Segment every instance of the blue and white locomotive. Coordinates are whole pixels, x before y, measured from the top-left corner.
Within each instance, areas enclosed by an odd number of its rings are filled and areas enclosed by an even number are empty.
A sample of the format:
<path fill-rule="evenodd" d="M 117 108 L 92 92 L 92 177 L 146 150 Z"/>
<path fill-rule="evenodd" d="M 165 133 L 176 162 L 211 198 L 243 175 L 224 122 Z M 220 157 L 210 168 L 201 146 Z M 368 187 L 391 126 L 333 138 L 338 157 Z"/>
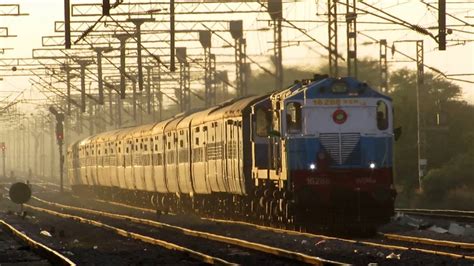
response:
<path fill-rule="evenodd" d="M 313 80 L 297 82 L 286 89 L 264 96 L 242 98 L 190 114 L 181 114 L 167 120 L 147 125 L 101 133 L 71 145 L 68 150 L 68 171 L 71 184 L 75 191 L 92 190 L 105 197 L 122 198 L 142 204 L 150 203 L 161 212 L 195 212 L 205 215 L 288 224 L 303 224 L 307 227 L 352 226 L 372 227 L 387 222 L 393 213 L 395 196 L 392 173 L 393 116 L 391 99 L 353 78 L 330 78 L 318 76 Z"/>
<path fill-rule="evenodd" d="M 257 138 L 254 151 L 254 162 L 253 174 L 260 180 L 284 180 L 287 185 L 286 190 L 291 192 L 292 209 L 298 220 L 312 224 L 317 221 L 324 225 L 350 224 L 371 227 L 386 222 L 393 213 L 395 194 L 392 172 L 393 113 L 390 98 L 377 92 L 365 84 L 351 78 L 334 79 L 326 78 L 306 85 L 296 84 L 288 89 L 274 94 L 254 105 L 254 113 L 256 121 L 271 120 L 270 124 L 278 137 L 270 137 L 265 141 L 265 134 L 258 136 L 259 128 L 265 122 L 257 123 Z"/>

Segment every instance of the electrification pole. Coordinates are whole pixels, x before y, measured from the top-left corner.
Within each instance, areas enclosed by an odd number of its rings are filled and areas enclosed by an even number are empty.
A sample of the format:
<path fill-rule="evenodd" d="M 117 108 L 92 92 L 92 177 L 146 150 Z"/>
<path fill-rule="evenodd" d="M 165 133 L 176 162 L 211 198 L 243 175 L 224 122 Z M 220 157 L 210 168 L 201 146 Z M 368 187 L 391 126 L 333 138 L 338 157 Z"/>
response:
<path fill-rule="evenodd" d="M 346 13 L 347 35 L 347 72 L 348 76 L 352 76 L 357 78 L 358 74 L 357 63 L 357 25 L 356 20 L 357 16 L 356 11 L 356 0 L 352 0 L 352 5 L 350 4 L 351 0 L 347 0 L 346 7 Z M 337 59 L 337 52 L 336 57 Z"/>
<path fill-rule="evenodd" d="M 337 38 L 337 0 L 328 0 L 328 38 L 329 62 L 329 73 L 330 77 L 338 77 L 338 54 L 337 43 L 338 45 Z"/>
<path fill-rule="evenodd" d="M 199 34 L 199 40 L 201 44 L 204 49 L 204 60 L 205 62 L 204 67 L 205 75 L 204 73 L 205 93 L 205 107 L 210 107 L 215 101 L 216 100 L 212 98 L 212 95 L 216 95 L 210 90 L 212 90 L 211 86 L 212 72 L 211 66 L 212 62 L 211 55 L 211 32 L 207 30 L 205 31 L 200 31 Z"/>
<path fill-rule="evenodd" d="M 112 51 L 112 48 L 106 47 L 98 47 L 93 49 L 96 53 L 97 58 L 97 62 L 98 88 L 98 95 L 99 97 L 98 102 L 100 105 L 104 105 L 104 93 L 103 84 L 102 65 L 102 61 L 103 53 L 106 53 Z"/>
<path fill-rule="evenodd" d="M 135 35 L 137 42 L 137 56 L 138 82 L 139 92 L 143 91 L 143 78 L 142 57 L 142 52 L 141 31 L 141 25 L 146 22 L 153 22 L 156 20 L 153 18 L 129 18 L 131 19 L 126 20 L 132 22 L 135 26 L 136 28 Z"/>
<path fill-rule="evenodd" d="M 425 174 L 426 166 L 427 168 L 427 160 L 425 157 L 424 147 L 425 149 L 424 141 L 425 139 L 423 134 L 424 130 L 424 120 L 422 114 L 422 109 L 420 103 L 420 97 L 424 90 L 424 54 L 423 41 L 419 39 L 416 43 L 416 52 L 417 74 L 417 87 L 416 96 L 417 118 L 417 130 L 418 168 L 419 189 L 422 190 L 422 179 Z"/>
<path fill-rule="evenodd" d="M 80 67 L 80 71 L 81 87 L 81 111 L 82 113 L 86 112 L 86 101 L 85 82 L 85 70 L 87 66 L 91 64 L 91 61 L 87 60 L 79 60 L 77 61 Z"/>
<path fill-rule="evenodd" d="M 439 47 L 438 45 L 439 50 L 446 50 L 446 33 L 447 35 L 446 28 L 446 0 L 438 0 L 438 21 L 439 25 L 438 36 L 438 41 Z"/>
<path fill-rule="evenodd" d="M 175 64 L 175 0 L 170 0 L 170 69 L 171 73 L 176 71 Z"/>
<path fill-rule="evenodd" d="M 187 56 L 186 47 L 176 47 L 176 56 L 180 65 L 180 88 L 177 94 L 179 100 L 181 112 L 186 112 L 190 110 L 190 81 L 189 64 L 187 61 Z"/>
<path fill-rule="evenodd" d="M 235 41 L 235 51 L 236 73 L 236 81 L 237 95 L 238 97 L 245 96 L 247 93 L 244 81 L 245 77 L 244 69 L 246 61 L 245 49 L 246 43 L 245 39 L 243 37 L 243 20 L 237 20 L 235 21 L 230 21 L 229 28 L 230 28 L 230 32 L 232 36 Z"/>
<path fill-rule="evenodd" d="M 274 54 L 275 76 L 275 88 L 279 90 L 283 88 L 283 77 L 282 54 L 282 0 L 268 0 L 268 11 L 273 22 L 274 30 Z"/>
<path fill-rule="evenodd" d="M 113 36 L 115 37 L 119 40 L 120 44 L 120 97 L 121 99 L 125 99 L 126 79 L 126 42 L 129 37 L 130 39 L 130 34 L 117 34 Z"/>
<path fill-rule="evenodd" d="M 379 43 L 379 57 L 380 77 L 380 88 L 381 92 L 386 93 L 388 93 L 388 76 L 387 55 L 387 43 L 386 39 L 382 39 Z"/>
<path fill-rule="evenodd" d="M 5 148 L 6 150 L 5 142 L 1 142 L 0 144 L 0 148 L 2 151 L 2 165 L 3 169 L 2 174 L 3 172 L 3 178 L 6 178 L 6 161 Z"/>

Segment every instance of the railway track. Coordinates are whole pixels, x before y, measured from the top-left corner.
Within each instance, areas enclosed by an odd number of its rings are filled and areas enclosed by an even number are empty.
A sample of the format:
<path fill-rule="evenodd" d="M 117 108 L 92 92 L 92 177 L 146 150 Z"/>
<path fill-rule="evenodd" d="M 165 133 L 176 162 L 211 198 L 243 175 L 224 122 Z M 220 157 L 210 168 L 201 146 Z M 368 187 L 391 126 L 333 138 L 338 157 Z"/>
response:
<path fill-rule="evenodd" d="M 438 218 L 445 218 L 458 221 L 470 222 L 474 222 L 474 211 L 449 210 L 424 209 L 410 209 L 400 208 L 395 210 L 398 211 L 396 212 L 407 214 L 415 215 L 420 216 L 424 216 Z"/>
<path fill-rule="evenodd" d="M 379 238 L 374 241 L 370 240 L 358 240 L 310 233 L 281 229 L 253 224 L 245 222 L 233 221 L 209 218 L 204 218 L 214 222 L 239 224 L 254 227 L 261 230 L 271 231 L 277 233 L 283 233 L 291 235 L 296 235 L 327 240 L 335 240 L 356 245 L 362 245 L 385 248 L 391 250 L 405 251 L 409 250 L 428 254 L 445 256 L 457 259 L 465 259 L 470 261 L 474 261 L 474 244 L 472 243 L 458 242 L 408 236 L 396 234 L 385 234 L 379 233 L 379 235 L 382 239 Z M 444 248 L 451 251 L 449 251 L 430 249 L 429 246 Z M 387 244 L 386 240 L 393 240 L 397 243 Z M 423 248 L 414 246 L 413 244 L 420 244 L 424 246 Z M 464 250 L 464 253 L 459 253 L 460 250 Z"/>
<path fill-rule="evenodd" d="M 2 230 L 7 232 L 23 244 L 29 247 L 29 249 L 43 258 L 53 265 L 76 265 L 74 262 L 59 252 L 33 239 L 26 234 L 21 231 L 5 221 L 0 219 L 0 227 Z M 42 264 L 37 261 L 23 261 L 23 263 L 31 263 Z M 8 250 L 2 250 L 7 254 L 4 254 L 8 256 Z M 20 247 L 23 251 L 26 248 Z M 5 236 L 1 238 L 5 241 Z M 0 259 L 0 265 L 2 262 Z M 10 250 L 12 247 L 10 245 Z"/>
<path fill-rule="evenodd" d="M 342 265 L 342 262 L 331 261 L 304 254 L 270 246 L 234 238 L 200 231 L 192 230 L 155 221 L 123 215 L 77 207 L 46 201 L 36 197 L 35 200 L 49 206 L 71 211 L 80 212 L 103 218 L 110 218 L 127 222 L 129 221 L 138 224 L 160 229 L 157 234 L 162 236 L 164 234 L 163 230 L 170 231 L 175 237 L 179 234 L 188 236 L 199 239 L 200 245 L 208 246 L 211 243 L 203 243 L 212 241 L 221 244 L 223 243 L 232 246 L 230 249 L 239 249 L 242 254 L 247 254 L 238 263 L 242 264 L 250 256 L 255 258 L 262 255 L 271 257 L 272 265 L 283 265 L 297 263 L 306 263 L 316 265 Z M 67 218 L 73 218 L 82 222 L 92 223 L 108 229 L 111 229 L 125 235 L 124 231 L 113 228 L 103 223 L 77 216 L 56 212 L 43 208 L 35 207 L 31 205 L 27 205 L 26 207 L 39 211 L 47 212 L 51 214 Z M 203 257 L 207 259 L 202 261 L 212 263 L 217 262 L 225 264 L 229 261 L 213 259 L 209 260 L 208 257 Z M 131 233 L 126 233 L 134 238 L 141 240 L 147 239 L 143 236 Z M 220 254 L 220 256 L 226 257 L 226 254 Z M 224 249 L 229 251 L 229 246 Z M 208 248 L 208 249 L 216 250 L 216 248 Z M 165 247 L 171 244 L 164 244 Z"/>
<path fill-rule="evenodd" d="M 150 237 L 141 234 L 135 233 L 113 226 L 101 222 L 96 220 L 84 218 L 79 216 L 66 214 L 48 209 L 34 206 L 27 204 L 26 203 L 25 207 L 36 211 L 45 213 L 63 218 L 73 219 L 73 220 L 98 227 L 115 232 L 116 234 L 145 242 L 151 244 L 163 247 L 172 250 L 176 250 L 187 254 L 188 255 L 205 263 L 215 264 L 232 265 L 232 263 L 217 257 L 210 256 L 203 253 L 192 250 L 175 244 Z"/>
<path fill-rule="evenodd" d="M 428 256 L 444 257 L 450 259 L 461 260 L 468 262 L 472 265 L 472 261 L 474 261 L 473 244 L 469 243 L 457 242 L 407 236 L 395 234 L 380 234 L 376 237 L 368 240 L 364 239 L 363 240 L 342 238 L 328 236 L 280 229 L 253 224 L 245 222 L 224 220 L 208 218 L 200 218 L 211 222 L 240 226 L 251 227 L 259 231 L 264 231 L 282 235 L 303 237 L 311 239 L 317 239 L 317 241 L 335 241 L 345 243 L 354 246 L 363 246 L 391 251 L 397 253 L 404 253 L 411 252 L 417 254 L 422 254 Z M 126 208 L 146 213 L 150 216 L 157 215 L 155 210 L 139 207 L 132 206 L 125 204 L 94 199 L 94 201 L 122 208 Z M 294 251 L 299 252 L 296 248 Z"/>

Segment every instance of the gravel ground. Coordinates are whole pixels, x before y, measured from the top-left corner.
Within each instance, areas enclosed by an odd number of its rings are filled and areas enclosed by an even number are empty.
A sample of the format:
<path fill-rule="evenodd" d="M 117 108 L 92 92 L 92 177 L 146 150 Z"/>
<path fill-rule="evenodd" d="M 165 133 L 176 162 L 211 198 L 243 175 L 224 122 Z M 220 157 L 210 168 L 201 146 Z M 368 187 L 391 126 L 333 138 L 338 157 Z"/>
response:
<path fill-rule="evenodd" d="M 423 228 L 425 229 L 419 229 L 412 226 L 406 225 L 402 225 L 397 222 L 393 222 L 380 228 L 380 231 L 386 233 L 392 233 L 410 236 L 429 238 L 433 239 L 459 242 L 474 243 L 474 236 L 459 236 L 447 233 L 439 233 L 428 230 L 429 226 L 433 225 L 444 228 L 444 229 L 448 229 L 451 221 L 447 219 L 441 219 L 439 218 L 435 219 L 424 216 L 419 216 L 409 215 L 411 217 L 422 220 Z M 468 225 L 474 228 L 474 224 L 456 222 L 457 224 L 465 226 Z"/>
<path fill-rule="evenodd" d="M 47 260 L 39 256 L 32 251 L 29 246 L 22 243 L 13 235 L 2 228 L 0 228 L 0 265 L 32 265 L 36 266 L 51 265 Z"/>
<path fill-rule="evenodd" d="M 473 265 L 472 261 L 461 259 L 454 259 L 444 256 L 434 255 L 407 250 L 409 251 L 390 250 L 382 248 L 372 247 L 361 244 L 354 244 L 336 240 L 325 240 L 315 237 L 298 236 L 268 232 L 244 225 L 232 224 L 224 224 L 201 219 L 195 216 L 171 215 L 163 215 L 158 218 L 153 214 L 138 211 L 127 208 L 82 198 L 80 200 L 68 194 L 60 196 L 56 193 L 39 193 L 38 195 L 43 198 L 48 200 L 60 202 L 65 204 L 88 208 L 94 208 L 100 210 L 155 220 L 196 230 L 204 231 L 228 236 L 265 244 L 324 258 L 359 265 L 366 265 L 370 263 L 377 263 L 380 265 Z M 370 241 L 376 240 L 386 244 L 386 240 L 375 238 L 377 239 L 363 239 Z M 399 259 L 395 258 L 387 258 L 392 253 L 399 255 Z"/>
<path fill-rule="evenodd" d="M 36 201 L 31 201 L 32 205 L 54 210 L 63 213 L 71 214 L 90 219 L 99 221 L 105 224 L 110 225 L 136 233 L 148 236 L 189 248 L 196 251 L 223 259 L 233 263 L 252 265 L 293 265 L 298 262 L 273 256 L 268 254 L 247 249 L 236 246 L 183 234 L 172 230 L 134 223 L 127 220 L 121 220 L 94 215 L 47 205 Z"/>
<path fill-rule="evenodd" d="M 3 219 L 19 230 L 24 232 L 32 238 L 58 251 L 79 265 L 198 265 L 202 263 L 182 253 L 166 249 L 149 244 L 119 236 L 114 233 L 89 225 L 84 224 L 66 219 L 59 218 L 39 212 L 29 211 L 25 219 L 12 213 L 20 208 L 6 199 L 0 198 L 0 219 Z M 43 235 L 40 232 L 44 230 L 50 233 L 51 237 Z"/>

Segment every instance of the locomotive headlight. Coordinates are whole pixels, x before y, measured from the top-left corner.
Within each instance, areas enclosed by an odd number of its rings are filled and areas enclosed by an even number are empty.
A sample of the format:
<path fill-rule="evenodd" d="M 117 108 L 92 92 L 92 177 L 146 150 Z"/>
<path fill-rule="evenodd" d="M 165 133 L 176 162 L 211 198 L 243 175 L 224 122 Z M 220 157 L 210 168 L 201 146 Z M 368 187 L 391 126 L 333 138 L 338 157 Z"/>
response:
<path fill-rule="evenodd" d="M 369 165 L 370 169 L 375 169 L 376 168 L 376 164 L 373 162 L 372 161 Z"/>
<path fill-rule="evenodd" d="M 315 163 L 311 163 L 309 166 L 310 170 L 315 170 L 316 168 L 316 164 Z"/>

